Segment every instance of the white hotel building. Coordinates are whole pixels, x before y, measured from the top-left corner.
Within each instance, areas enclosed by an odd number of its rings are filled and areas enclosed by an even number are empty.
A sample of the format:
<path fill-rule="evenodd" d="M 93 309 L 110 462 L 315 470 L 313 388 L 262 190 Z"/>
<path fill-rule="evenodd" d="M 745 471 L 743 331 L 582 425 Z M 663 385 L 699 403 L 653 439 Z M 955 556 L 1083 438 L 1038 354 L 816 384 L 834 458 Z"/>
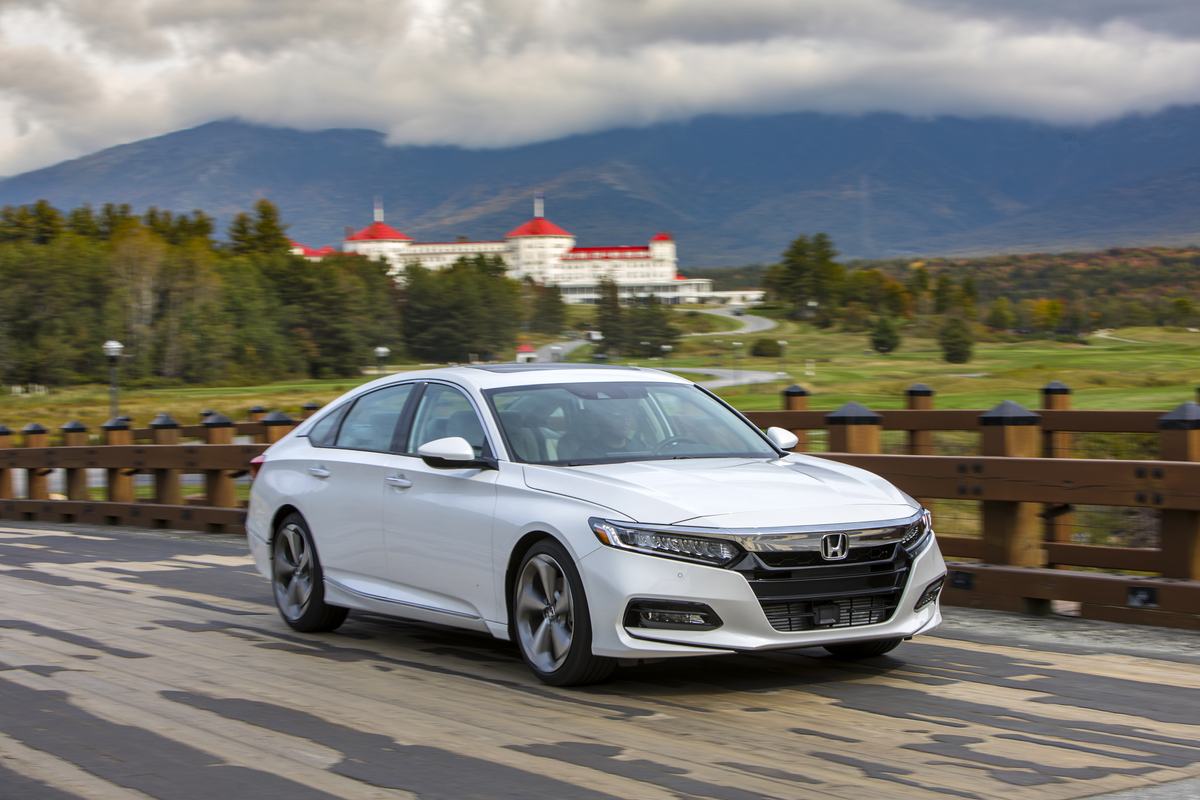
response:
<path fill-rule="evenodd" d="M 572 234 L 544 218 L 540 196 L 535 204 L 535 216 L 503 237 L 501 241 L 421 243 L 385 224 L 380 210 L 376 209 L 376 222 L 348 236 L 343 243 L 343 251 L 385 260 L 390 264 L 389 274 L 398 278 L 407 265 L 417 262 L 429 269 L 443 269 L 461 258 L 479 255 L 501 256 L 508 268 L 508 276 L 521 280 L 528 277 L 543 285 L 558 285 L 567 304 L 596 303 L 599 298 L 599 282 L 606 276 L 615 281 L 623 298 L 655 296 L 665 303 L 675 304 L 703 302 L 711 294 L 712 282 L 707 279 L 688 279 L 678 275 L 676 245 L 670 234 L 660 233 L 648 241 L 648 246 L 578 247 Z"/>

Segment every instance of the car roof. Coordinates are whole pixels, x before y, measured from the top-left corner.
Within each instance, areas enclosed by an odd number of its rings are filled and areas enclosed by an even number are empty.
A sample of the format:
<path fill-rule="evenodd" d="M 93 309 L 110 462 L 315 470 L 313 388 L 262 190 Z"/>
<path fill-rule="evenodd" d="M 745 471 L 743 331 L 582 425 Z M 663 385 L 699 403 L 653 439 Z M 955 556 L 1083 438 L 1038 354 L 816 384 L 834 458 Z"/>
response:
<path fill-rule="evenodd" d="M 401 373 L 384 380 L 388 382 L 415 380 L 444 380 L 482 390 L 515 386 L 597 382 L 638 382 L 691 383 L 685 379 L 659 370 L 626 366 L 558 363 L 552 364 L 499 363 L 450 367 Z M 381 381 L 366 385 L 378 386 Z"/>

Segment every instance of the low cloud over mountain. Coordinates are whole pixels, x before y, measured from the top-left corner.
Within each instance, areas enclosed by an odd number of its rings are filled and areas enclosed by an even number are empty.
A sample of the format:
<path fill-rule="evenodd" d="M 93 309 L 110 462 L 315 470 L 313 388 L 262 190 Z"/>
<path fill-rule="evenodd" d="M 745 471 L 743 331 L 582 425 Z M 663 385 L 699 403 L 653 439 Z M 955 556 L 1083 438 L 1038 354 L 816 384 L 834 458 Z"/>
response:
<path fill-rule="evenodd" d="M 4 0 L 0 5 L 0 170 L 11 175 L 108 146 L 223 118 L 306 129 L 359 126 L 384 132 L 387 143 L 495 148 L 550 140 L 566 135 L 684 120 L 711 113 L 761 114 L 796 111 L 1010 117 L 1059 124 L 1086 124 L 1200 101 L 1200 18 L 1194 0 L 1012 0 L 1000 3 L 947 0 L 481 0 L 470 2 L 415 0 Z"/>

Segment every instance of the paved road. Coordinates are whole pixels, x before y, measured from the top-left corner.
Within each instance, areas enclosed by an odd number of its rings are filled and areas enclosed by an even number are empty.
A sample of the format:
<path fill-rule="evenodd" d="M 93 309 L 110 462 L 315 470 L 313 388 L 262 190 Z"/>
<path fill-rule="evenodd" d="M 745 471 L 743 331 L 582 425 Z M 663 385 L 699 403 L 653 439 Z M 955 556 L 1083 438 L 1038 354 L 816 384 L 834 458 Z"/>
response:
<path fill-rule="evenodd" d="M 777 326 L 777 322 L 768 318 L 747 314 L 739 317 L 734 315 L 732 309 L 725 307 L 718 309 L 688 309 L 716 315 L 730 317 L 741 321 L 744 325 L 739 329 L 732 331 L 723 331 L 701 334 L 690 334 L 698 336 L 712 336 L 726 334 L 745 334 L 756 333 L 768 330 Z"/>
<path fill-rule="evenodd" d="M 1135 798 L 1195 797 L 1199 783 L 1147 787 L 1200 775 L 1200 634 L 1131 628 L 1073 620 L 1037 620 L 955 609 L 943 629 L 871 662 L 848 663 L 811 649 L 621 668 L 609 683 L 582 690 L 552 689 L 535 682 L 509 645 L 484 636 L 356 614 L 333 634 L 299 635 L 282 625 L 239 537 L 0 521 L 0 798 L 7 800 L 193 800 L 259 798 L 377 800 L 381 798 L 570 800 L 641 800 L 795 798 L 949 798 L 1047 800 L 1138 788 Z"/>

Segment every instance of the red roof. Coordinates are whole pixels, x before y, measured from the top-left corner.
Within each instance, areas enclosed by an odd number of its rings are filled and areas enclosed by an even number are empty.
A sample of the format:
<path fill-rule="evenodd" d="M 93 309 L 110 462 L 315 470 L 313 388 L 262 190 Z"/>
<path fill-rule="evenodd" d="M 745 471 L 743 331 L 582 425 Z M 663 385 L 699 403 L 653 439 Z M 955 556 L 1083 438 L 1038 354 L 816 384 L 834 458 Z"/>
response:
<path fill-rule="evenodd" d="M 541 217 L 535 217 L 522 225 L 506 234 L 505 238 L 510 238 L 528 236 L 573 236 L 569 232 Z"/>
<path fill-rule="evenodd" d="M 290 244 L 293 250 L 299 250 L 302 257 L 317 257 L 324 254 L 299 243 L 294 241 L 290 241 Z"/>
<path fill-rule="evenodd" d="M 315 251 L 315 255 L 320 256 L 325 256 L 334 254 L 338 252 L 333 247 L 329 246 L 325 246 Z"/>
<path fill-rule="evenodd" d="M 517 352 L 536 352 L 535 348 L 527 344 L 523 344 L 517 347 Z"/>
<path fill-rule="evenodd" d="M 672 235 L 668 232 L 660 232 L 649 241 L 673 241 Z"/>
<path fill-rule="evenodd" d="M 346 241 L 377 240 L 412 240 L 410 237 L 381 222 L 373 222 L 372 224 L 348 237 Z"/>

